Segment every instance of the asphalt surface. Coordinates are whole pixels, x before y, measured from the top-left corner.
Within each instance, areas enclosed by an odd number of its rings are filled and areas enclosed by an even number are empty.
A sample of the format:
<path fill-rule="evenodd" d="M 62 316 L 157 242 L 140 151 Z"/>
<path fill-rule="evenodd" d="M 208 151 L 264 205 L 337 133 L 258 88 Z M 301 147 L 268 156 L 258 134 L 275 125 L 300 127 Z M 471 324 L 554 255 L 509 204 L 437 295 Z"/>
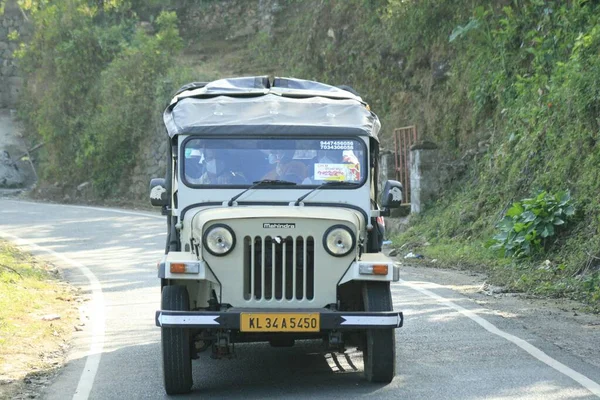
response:
<path fill-rule="evenodd" d="M 206 352 L 193 363 L 194 388 L 191 394 L 176 398 L 287 398 L 313 398 L 342 399 L 368 397 L 388 399 L 588 399 L 600 394 L 600 367 L 560 348 L 521 324 L 497 314 L 449 288 L 424 281 L 417 271 L 401 274 L 403 282 L 393 284 L 394 306 L 405 313 L 405 326 L 397 331 L 397 376 L 390 385 L 371 385 L 363 379 L 361 354 L 351 350 L 345 355 L 323 353 L 318 343 L 303 342 L 292 348 L 276 349 L 263 344 L 236 345 L 237 357 L 231 360 L 212 360 Z M 166 235 L 164 218 L 150 213 L 33 203 L 0 198 L 0 236 L 52 261 L 63 269 L 67 279 L 84 290 L 91 299 L 86 304 L 89 322 L 82 332 L 76 332 L 68 363 L 42 396 L 47 399 L 159 399 L 168 397 L 163 392 L 160 356 L 160 329 L 154 326 L 154 313 L 159 307 L 159 281 L 156 276 L 156 262 L 161 256 Z"/>

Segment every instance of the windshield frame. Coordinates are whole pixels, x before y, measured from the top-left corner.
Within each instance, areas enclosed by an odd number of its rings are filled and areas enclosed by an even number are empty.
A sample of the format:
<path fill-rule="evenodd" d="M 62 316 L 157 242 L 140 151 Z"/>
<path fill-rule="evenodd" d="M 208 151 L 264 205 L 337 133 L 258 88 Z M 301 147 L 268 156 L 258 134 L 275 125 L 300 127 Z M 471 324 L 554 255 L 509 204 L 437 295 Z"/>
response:
<path fill-rule="evenodd" d="M 370 181 L 370 149 L 363 136 L 333 136 L 335 137 L 320 135 L 283 135 L 279 136 L 265 135 L 204 135 L 190 135 L 183 140 L 179 146 L 177 175 L 179 181 L 189 188 L 194 189 L 220 189 L 224 190 L 235 189 L 246 189 L 252 186 L 254 183 L 225 185 L 217 184 L 198 184 L 189 182 L 186 178 L 185 169 L 185 151 L 187 143 L 192 140 L 202 139 L 249 140 L 317 140 L 323 141 L 340 140 L 347 140 L 359 143 L 366 157 L 361 161 L 365 162 L 364 168 L 361 164 L 361 180 L 354 186 L 339 186 L 333 185 L 330 187 L 325 186 L 321 189 L 330 190 L 355 190 L 360 188 Z M 298 184 L 293 186 L 283 185 L 268 185 L 255 187 L 256 190 L 266 189 L 273 190 L 302 190 L 313 189 L 321 186 L 323 182 L 308 185 Z"/>

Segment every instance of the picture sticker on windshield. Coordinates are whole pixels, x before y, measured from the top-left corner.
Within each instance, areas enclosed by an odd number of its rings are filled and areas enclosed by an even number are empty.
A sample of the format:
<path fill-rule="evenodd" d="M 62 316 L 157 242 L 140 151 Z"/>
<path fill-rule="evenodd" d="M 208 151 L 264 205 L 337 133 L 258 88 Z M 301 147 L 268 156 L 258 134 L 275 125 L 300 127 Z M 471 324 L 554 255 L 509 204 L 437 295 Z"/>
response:
<path fill-rule="evenodd" d="M 343 141 L 336 140 L 332 141 L 320 141 L 320 149 L 323 150 L 353 150 L 354 148 L 354 142 L 350 140 L 348 141 Z"/>
<path fill-rule="evenodd" d="M 314 165 L 314 176 L 315 180 L 320 181 L 342 181 L 346 180 L 349 172 L 348 168 L 346 164 L 336 164 L 322 163 L 318 163 Z"/>

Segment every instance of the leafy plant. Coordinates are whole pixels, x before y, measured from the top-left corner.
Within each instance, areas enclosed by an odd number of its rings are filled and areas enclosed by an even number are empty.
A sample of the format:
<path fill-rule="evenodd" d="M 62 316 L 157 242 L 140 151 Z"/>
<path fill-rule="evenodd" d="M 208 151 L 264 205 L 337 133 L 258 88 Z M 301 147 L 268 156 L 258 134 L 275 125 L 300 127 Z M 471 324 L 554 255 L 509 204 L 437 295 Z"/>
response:
<path fill-rule="evenodd" d="M 477 29 L 480 25 L 478 20 L 473 18 L 464 26 L 458 26 L 454 29 L 449 37 L 449 42 L 452 42 L 458 38 L 459 38 L 465 35 L 470 31 L 474 29 Z"/>
<path fill-rule="evenodd" d="M 583 288 L 587 293 L 593 302 L 599 305 L 600 301 L 600 272 L 595 272 L 586 278 L 583 283 Z"/>
<path fill-rule="evenodd" d="M 568 219 L 574 215 L 575 209 L 569 191 L 563 191 L 554 195 L 543 191 L 532 198 L 527 198 L 513 204 L 504 217 L 495 227 L 500 231 L 488 243 L 488 247 L 494 250 L 498 250 L 504 257 L 528 257 L 543 252 L 547 243 L 547 238 L 554 236 L 557 230 L 564 226 Z"/>

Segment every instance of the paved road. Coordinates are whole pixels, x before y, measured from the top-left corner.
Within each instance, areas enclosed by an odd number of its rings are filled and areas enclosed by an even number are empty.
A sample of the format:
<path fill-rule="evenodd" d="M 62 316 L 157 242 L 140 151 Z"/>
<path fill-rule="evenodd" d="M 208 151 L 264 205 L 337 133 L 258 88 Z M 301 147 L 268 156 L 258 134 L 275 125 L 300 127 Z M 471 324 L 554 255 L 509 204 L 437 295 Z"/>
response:
<path fill-rule="evenodd" d="M 193 365 L 195 386 L 192 394 L 178 398 L 315 398 L 340 399 L 370 397 L 385 399 L 583 399 L 600 397 L 600 368 L 570 354 L 508 318 L 503 318 L 448 288 L 423 281 L 417 272 L 403 275 L 403 282 L 393 284 L 394 308 L 405 311 L 405 327 L 397 330 L 398 375 L 390 385 L 372 385 L 363 380 L 361 354 L 335 355 L 321 353 L 319 346 L 309 342 L 287 349 L 274 349 L 262 344 L 238 345 L 236 360 L 211 360 L 205 352 Z M 149 213 L 41 204 L 0 199 L 0 235 L 56 262 L 64 268 L 68 279 L 86 290 L 92 300 L 87 304 L 92 319 L 84 331 L 77 333 L 68 365 L 43 396 L 48 399 L 165 399 L 161 381 L 159 329 L 154 326 L 154 312 L 159 306 L 159 287 L 155 265 L 161 254 L 165 239 L 163 218 Z"/>

